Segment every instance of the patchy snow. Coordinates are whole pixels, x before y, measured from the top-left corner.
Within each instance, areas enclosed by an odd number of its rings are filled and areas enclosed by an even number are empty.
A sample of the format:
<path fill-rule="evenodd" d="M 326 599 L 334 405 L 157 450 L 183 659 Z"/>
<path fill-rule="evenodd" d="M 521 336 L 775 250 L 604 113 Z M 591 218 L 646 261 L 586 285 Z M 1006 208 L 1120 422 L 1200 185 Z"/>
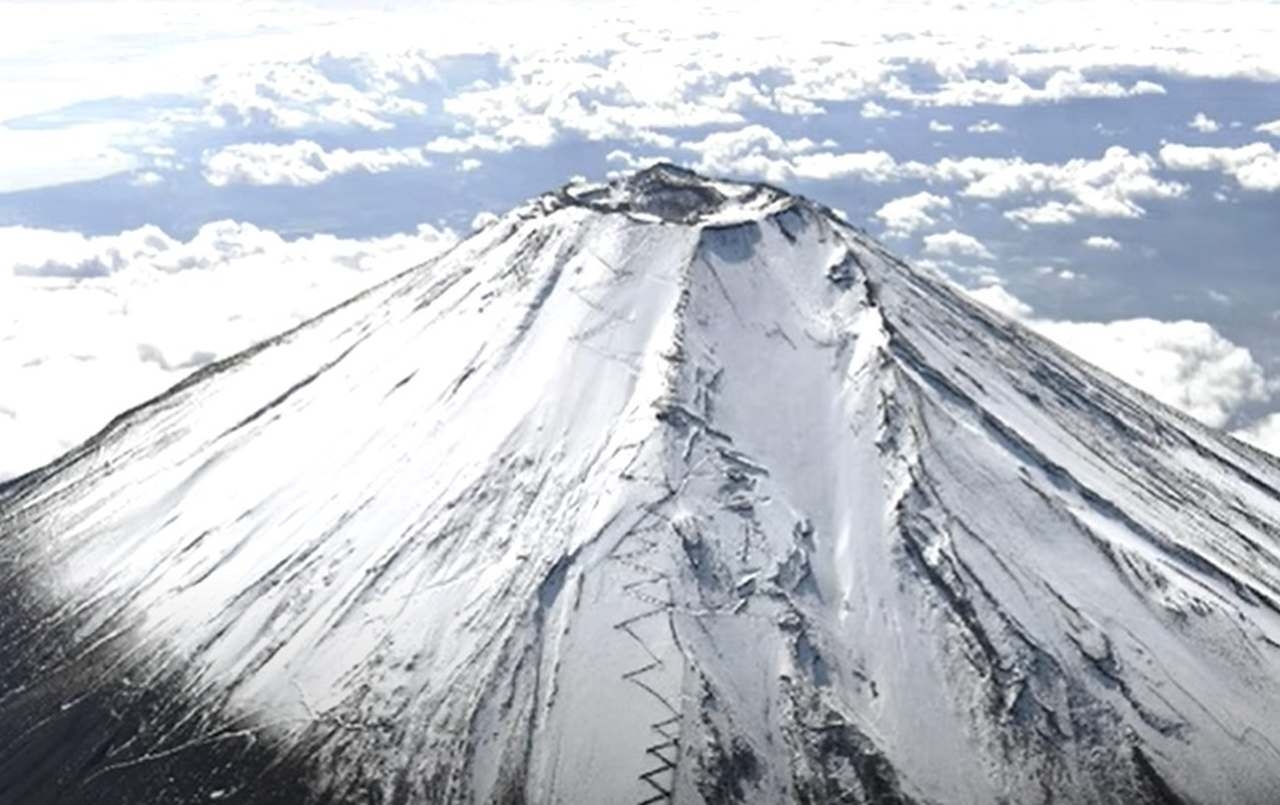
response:
<path fill-rule="evenodd" d="M 198 373 L 53 464 L 0 488 L 0 719 L 0 789 L 38 801 L 94 794 L 98 801 L 528 801 L 532 802 L 1033 801 L 1270 801 L 1280 781 L 1280 463 L 1157 403 L 896 258 L 818 205 L 765 186 L 715 182 L 667 165 L 606 185 L 570 185 L 496 219 L 454 249 L 273 340 Z"/>

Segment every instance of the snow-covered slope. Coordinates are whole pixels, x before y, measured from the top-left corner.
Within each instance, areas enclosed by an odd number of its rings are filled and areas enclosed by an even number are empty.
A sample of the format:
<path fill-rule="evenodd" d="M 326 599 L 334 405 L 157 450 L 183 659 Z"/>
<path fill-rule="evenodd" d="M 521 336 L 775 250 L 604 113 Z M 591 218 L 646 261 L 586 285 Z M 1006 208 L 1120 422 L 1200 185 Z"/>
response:
<path fill-rule="evenodd" d="M 572 186 L 520 207 L 451 251 L 278 338 L 206 370 L 116 421 L 82 448 L 0 491 L 0 802 L 526 802 L 537 803 L 910 802 L 1280 802 L 1280 464 L 1151 400 L 898 260 L 815 204 L 767 187 L 717 183 L 662 165 L 609 186 Z"/>

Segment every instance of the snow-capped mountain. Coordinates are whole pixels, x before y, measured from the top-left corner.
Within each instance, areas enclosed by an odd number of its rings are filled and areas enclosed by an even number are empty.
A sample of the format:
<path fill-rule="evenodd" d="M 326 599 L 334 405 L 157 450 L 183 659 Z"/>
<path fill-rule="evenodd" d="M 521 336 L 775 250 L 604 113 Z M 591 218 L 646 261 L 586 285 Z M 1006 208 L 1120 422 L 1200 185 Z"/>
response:
<path fill-rule="evenodd" d="M 662 165 L 608 185 L 572 185 L 520 207 L 454 248 L 296 329 L 203 371 L 118 419 L 78 450 L 0 490 L 0 802 L 404 803 L 1143 802 L 1264 803 L 1280 801 L 1280 462 L 1178 414 L 968 299 L 943 280 L 906 265 L 818 204 L 763 186 L 717 182 Z"/>

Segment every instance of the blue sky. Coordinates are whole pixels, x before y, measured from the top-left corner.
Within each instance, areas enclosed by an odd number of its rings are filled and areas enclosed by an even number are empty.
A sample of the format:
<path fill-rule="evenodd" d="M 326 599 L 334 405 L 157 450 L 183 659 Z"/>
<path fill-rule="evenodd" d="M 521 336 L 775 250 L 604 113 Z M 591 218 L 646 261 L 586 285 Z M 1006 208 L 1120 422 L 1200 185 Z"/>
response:
<path fill-rule="evenodd" d="M 1280 7 L 1273 3 L 816 3 L 763 4 L 627 3 L 48 2 L 0 4 L 0 360 L 0 478 L 30 469 L 87 437 L 119 410 L 157 393 L 192 369 L 271 334 L 466 236 L 476 220 L 578 176 L 597 181 L 663 158 L 719 175 L 771 181 L 830 204 L 908 259 L 949 276 L 974 294 L 1187 413 L 1280 452 L 1280 49 Z"/>

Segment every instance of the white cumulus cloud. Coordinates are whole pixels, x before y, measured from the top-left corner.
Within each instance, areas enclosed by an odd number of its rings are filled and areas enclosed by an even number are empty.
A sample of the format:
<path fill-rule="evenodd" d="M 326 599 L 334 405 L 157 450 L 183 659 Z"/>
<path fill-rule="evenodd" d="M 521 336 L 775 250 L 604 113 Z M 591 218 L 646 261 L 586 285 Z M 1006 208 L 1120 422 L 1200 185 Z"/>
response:
<path fill-rule="evenodd" d="M 295 2 L 237 5 L 234 13 L 214 15 L 194 0 L 154 3 L 85 1 L 73 5 L 20 3 L 7 17 L 0 39 L 10 79 L 0 100 L 0 121 L 106 99 L 178 98 L 184 111 L 172 119 L 227 125 L 251 124 L 296 131 L 317 127 L 355 127 L 379 132 L 429 112 L 449 116 L 457 139 L 514 147 L 544 147 L 567 137 L 636 139 L 670 137 L 675 129 L 745 125 L 748 112 L 763 110 L 789 115 L 820 115 L 829 101 L 929 106 L 1022 105 L 1085 99 L 1126 99 L 1165 91 L 1157 82 L 1116 80 L 1117 74 L 1280 81 L 1280 18 L 1269 3 L 1129 3 L 1122 9 L 1100 1 L 1047 0 L 1014 14 L 1001 2 L 903 4 L 867 3 L 849 36 L 832 36 L 832 21 L 846 19 L 847 8 L 829 0 L 802 0 L 784 15 L 745 13 L 733 6 L 617 2 L 584 14 L 579 4 L 557 0 L 534 4 L 444 1 L 430 4 Z M 455 83 L 444 78 L 450 58 L 493 57 L 497 68 L 480 80 Z M 912 86 L 916 65 L 941 77 L 937 86 Z M 428 83 L 434 91 L 429 110 L 417 90 Z"/>
<path fill-rule="evenodd" d="M 1123 147 L 1112 146 L 1098 159 L 1075 159 L 1062 163 L 1035 163 L 1016 158 L 973 158 L 943 160 L 933 167 L 933 175 L 941 179 L 968 181 L 961 193 L 967 197 L 992 200 L 1024 196 L 1049 196 L 1038 204 L 1007 210 L 1005 217 L 1022 224 L 1066 224 L 1081 218 L 1140 218 L 1146 213 L 1138 201 L 1179 198 L 1187 192 L 1187 185 L 1158 178 L 1155 174 L 1157 162 L 1146 153 L 1134 153 Z"/>
<path fill-rule="evenodd" d="M 952 202 L 950 198 L 925 191 L 916 194 L 895 199 L 885 204 L 875 212 L 875 216 L 885 223 L 887 234 L 898 237 L 908 236 L 919 230 L 935 226 L 939 220 L 931 213 L 952 209 Z"/>
<path fill-rule="evenodd" d="M 138 159 L 123 142 L 131 138 L 131 127 L 111 124 L 83 124 L 54 129 L 15 129 L 0 123 L 0 193 L 4 193 L 102 178 L 130 170 L 138 165 Z"/>
<path fill-rule="evenodd" d="M 424 224 L 415 232 L 368 239 L 346 239 L 323 234 L 292 240 L 245 222 L 219 221 L 202 226 L 190 240 L 177 240 L 152 225 L 102 237 L 23 227 L 0 227 L 0 446 L 0 478 L 15 475 L 46 462 L 91 435 L 117 413 L 164 390 L 191 371 L 296 324 L 397 271 L 422 262 L 454 241 L 453 233 Z"/>
<path fill-rule="evenodd" d="M 1042 103 L 1051 103 L 1074 99 L 1123 98 L 1151 94 L 1164 94 L 1165 90 L 1161 85 L 1148 81 L 1139 81 L 1127 86 L 1115 81 L 1091 81 L 1078 70 L 1063 69 L 1053 72 L 1041 86 L 1036 86 L 1017 75 L 1006 76 L 1003 80 L 976 79 L 965 77 L 948 80 L 936 91 L 920 92 L 902 88 L 889 96 L 935 106 L 967 106 L 984 105 L 1015 106 Z"/>
<path fill-rule="evenodd" d="M 896 118 L 901 116 L 901 112 L 897 110 L 887 108 L 871 100 L 864 102 L 860 110 L 860 116 L 865 119 L 889 119 Z"/>
<path fill-rule="evenodd" d="M 987 286 L 967 293 L 997 310 L 1018 319 L 1079 356 L 1158 399 L 1216 428 L 1226 425 L 1244 404 L 1270 400 L 1273 385 L 1248 349 L 1230 341 L 1208 323 L 1188 320 L 1173 321 L 1139 318 L 1105 322 L 1083 321 L 1058 321 L 1034 318 L 1034 310 L 1000 286 Z"/>
<path fill-rule="evenodd" d="M 1220 128 L 1220 124 L 1207 116 L 1202 112 L 1198 112 L 1187 125 L 1191 128 L 1202 133 L 1212 133 L 1217 132 Z"/>
<path fill-rule="evenodd" d="M 970 235 L 954 230 L 948 232 L 926 235 L 923 240 L 925 253 L 945 257 L 966 257 L 984 259 L 992 259 L 993 255 L 978 239 Z"/>
<path fill-rule="evenodd" d="M 1040 321 L 1032 324 L 1035 329 L 1088 360 L 1157 398 L 1212 426 L 1223 427 L 1243 403 L 1268 400 L 1269 388 L 1262 367 L 1255 361 L 1249 350 L 1230 341 L 1205 322 L 1188 320 L 1172 321 L 1140 318 L 1107 322 Z"/>
<path fill-rule="evenodd" d="M 499 220 L 499 216 L 491 211 L 481 211 L 474 216 L 471 222 L 470 226 L 473 231 L 478 231 L 491 225 Z"/>
<path fill-rule="evenodd" d="M 204 176 L 209 183 L 218 186 L 234 184 L 306 186 L 321 183 L 335 176 L 352 172 L 379 173 L 406 167 L 427 167 L 432 164 L 423 149 L 414 147 L 349 150 L 340 148 L 329 150 L 310 140 L 298 140 L 288 144 L 258 143 L 233 144 L 205 154 L 203 158 Z"/>
<path fill-rule="evenodd" d="M 971 133 L 983 134 L 994 133 L 1000 133 L 1005 130 L 1004 126 L 997 122 L 995 122 L 985 119 L 983 119 L 966 127 L 966 130 Z"/>
<path fill-rule="evenodd" d="M 1280 457 L 1280 413 L 1273 413 L 1245 428 L 1233 432 L 1234 436 L 1259 448 Z"/>
<path fill-rule="evenodd" d="M 1107 236 L 1096 236 L 1088 236 L 1083 242 L 1085 246 L 1092 249 L 1108 251 L 1116 251 L 1121 249 L 1121 243 L 1114 238 Z"/>
<path fill-rule="evenodd" d="M 1147 213 L 1140 200 L 1181 198 L 1188 190 L 1187 185 L 1157 177 L 1158 162 L 1147 153 L 1134 153 L 1121 146 L 1111 146 L 1097 159 L 1080 158 L 1061 163 L 1029 162 L 1019 157 L 946 157 L 932 164 L 914 161 L 900 162 L 884 150 L 836 153 L 807 139 L 788 141 L 763 126 L 753 125 L 734 132 L 722 132 L 683 146 L 705 155 L 695 166 L 716 173 L 760 176 L 776 182 L 794 179 L 819 180 L 854 179 L 876 184 L 908 179 L 920 179 L 935 184 L 961 184 L 961 196 L 983 200 L 1023 199 L 1039 202 L 1005 211 L 1005 217 L 1021 224 L 1068 224 L 1082 218 L 1139 218 Z"/>
<path fill-rule="evenodd" d="M 974 289 L 967 290 L 968 295 L 996 311 L 1011 318 L 1022 319 L 1030 316 L 1033 312 L 1033 308 L 1016 297 L 1000 284 L 990 284 Z"/>
<path fill-rule="evenodd" d="M 891 155 L 883 151 L 871 151 L 838 153 L 824 152 L 800 155 L 793 160 L 789 172 L 795 177 L 815 180 L 853 178 L 875 183 L 889 182 L 902 176 L 898 163 Z"/>
<path fill-rule="evenodd" d="M 395 128 L 394 118 L 424 114 L 426 104 L 397 95 L 403 83 L 424 81 L 435 76 L 430 61 L 420 55 L 416 65 L 387 63 L 385 58 L 368 56 L 343 60 L 341 67 L 349 76 L 347 81 L 330 79 L 322 68 L 325 60 L 310 59 L 298 62 L 256 63 L 234 72 L 217 74 L 206 80 L 205 97 L 205 117 L 216 125 L 263 125 L 292 131 L 322 124 L 354 127 L 377 131 Z"/>
<path fill-rule="evenodd" d="M 786 158 L 812 150 L 817 145 L 807 138 L 787 140 L 765 126 L 756 124 L 739 129 L 713 133 L 698 141 L 682 143 L 680 147 L 700 155 L 695 168 L 711 175 L 749 175 L 762 176 L 770 181 L 783 182 L 793 173 Z"/>
<path fill-rule="evenodd" d="M 1257 142 L 1237 147 L 1201 147 L 1172 143 L 1161 146 L 1160 159 L 1169 169 L 1187 171 L 1219 171 L 1234 178 L 1243 189 L 1274 192 L 1280 190 L 1280 152 L 1268 143 Z"/>

